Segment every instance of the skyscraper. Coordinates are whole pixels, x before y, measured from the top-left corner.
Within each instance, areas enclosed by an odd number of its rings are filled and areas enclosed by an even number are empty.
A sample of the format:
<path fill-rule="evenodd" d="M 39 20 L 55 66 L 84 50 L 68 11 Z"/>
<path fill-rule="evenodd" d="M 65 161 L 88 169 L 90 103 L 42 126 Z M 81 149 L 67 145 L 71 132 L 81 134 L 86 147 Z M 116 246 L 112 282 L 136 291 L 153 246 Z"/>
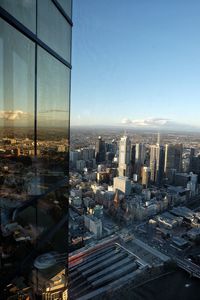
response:
<path fill-rule="evenodd" d="M 155 144 L 157 145 L 152 145 L 150 148 L 150 164 L 151 178 L 150 176 L 151 181 L 155 183 L 160 185 L 162 183 L 164 172 L 164 164 L 165 152 L 164 147 L 159 145 L 160 144 Z"/>
<path fill-rule="evenodd" d="M 146 148 L 145 150 L 145 145 L 141 143 L 137 143 L 139 144 L 136 144 L 135 157 L 135 161 L 140 163 L 143 164 L 144 164 L 145 158 L 145 154 L 146 154 L 145 152 Z"/>
<path fill-rule="evenodd" d="M 136 143 L 135 150 L 135 171 L 140 177 L 141 171 L 141 166 L 144 165 L 146 156 L 146 149 L 144 144 L 140 143 L 138 143 L 137 145 Z"/>
<path fill-rule="evenodd" d="M 101 136 L 100 135 L 96 144 L 96 149 L 95 153 L 96 157 L 96 161 L 97 163 L 101 163 L 105 161 L 106 149 L 105 145 L 105 141 L 103 141 Z"/>
<path fill-rule="evenodd" d="M 192 172 L 198 175 L 198 183 L 200 183 L 200 155 L 195 156 L 195 149 L 193 148 L 191 148 L 190 156 L 189 165 L 188 171 L 191 172 Z"/>
<path fill-rule="evenodd" d="M 71 1 L 54 0 L 34 1 L 8 1 L 0 0 L 0 84 L 1 98 L 0 109 L 1 113 L 0 124 L 0 156 L 1 166 L 0 170 L 1 182 L 1 240 L 2 244 L 1 263 L 1 299 L 10 299 L 10 297 L 34 298 L 45 297 L 50 297 L 53 291 L 59 300 L 66 294 L 66 282 L 63 270 L 66 264 L 67 242 L 68 179 L 69 116 L 71 57 L 71 30 L 72 26 L 71 15 Z M 58 273 L 59 288 L 52 278 Z M 58 264 L 56 258 L 60 258 Z"/>
<path fill-rule="evenodd" d="M 143 166 L 142 168 L 141 175 L 142 179 L 141 182 L 144 187 L 147 188 L 148 186 L 150 175 L 150 168 L 146 167 L 148 166 Z"/>
<path fill-rule="evenodd" d="M 168 169 L 176 169 L 177 172 L 181 172 L 182 168 L 182 158 L 183 148 L 182 144 L 176 144 L 174 145 L 166 145 L 165 148 L 166 153 L 165 160 L 165 171 L 166 173 Z"/>
<path fill-rule="evenodd" d="M 183 145 L 181 144 L 174 144 L 176 145 L 170 144 L 171 145 L 166 144 L 165 147 L 165 164 L 164 168 L 165 176 L 169 178 L 170 178 L 171 175 L 174 169 L 177 172 L 181 172 L 182 170 L 182 161 Z"/>
<path fill-rule="evenodd" d="M 124 136 L 120 139 L 119 146 L 119 166 L 118 168 L 119 176 L 125 176 L 129 177 L 130 175 L 130 170 L 131 152 L 131 142 L 128 136 Z"/>
<path fill-rule="evenodd" d="M 188 171 L 192 171 L 194 170 L 196 165 L 197 165 L 196 162 L 195 150 L 196 149 L 192 148 L 190 150 L 189 162 Z"/>

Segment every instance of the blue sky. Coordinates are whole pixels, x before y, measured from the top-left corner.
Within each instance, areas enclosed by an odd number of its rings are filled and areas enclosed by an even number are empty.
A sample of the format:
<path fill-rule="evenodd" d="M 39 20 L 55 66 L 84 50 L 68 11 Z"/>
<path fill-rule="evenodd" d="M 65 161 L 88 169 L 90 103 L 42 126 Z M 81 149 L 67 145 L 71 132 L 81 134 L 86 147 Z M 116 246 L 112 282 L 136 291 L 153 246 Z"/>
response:
<path fill-rule="evenodd" d="M 72 75 L 71 120 L 72 125 L 118 125 L 122 123 L 138 127 L 164 126 L 169 125 L 175 127 L 177 123 L 188 124 L 200 127 L 200 17 L 200 0 L 194 0 L 108 0 L 75 0 L 73 6 L 73 28 Z"/>

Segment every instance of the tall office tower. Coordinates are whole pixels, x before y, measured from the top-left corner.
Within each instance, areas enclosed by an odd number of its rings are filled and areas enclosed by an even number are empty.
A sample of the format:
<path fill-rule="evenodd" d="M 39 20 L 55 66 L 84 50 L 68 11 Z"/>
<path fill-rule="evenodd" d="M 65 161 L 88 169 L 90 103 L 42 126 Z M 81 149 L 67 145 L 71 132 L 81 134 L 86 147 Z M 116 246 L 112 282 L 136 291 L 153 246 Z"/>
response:
<path fill-rule="evenodd" d="M 195 155 L 195 148 L 191 148 L 190 151 L 190 157 L 196 156 Z"/>
<path fill-rule="evenodd" d="M 142 168 L 141 175 L 142 179 L 141 182 L 144 187 L 147 188 L 149 183 L 150 175 L 150 168 L 146 166 L 143 166 Z"/>
<path fill-rule="evenodd" d="M 164 171 L 165 155 L 165 148 L 164 146 L 160 146 L 159 164 L 158 171 L 157 183 L 158 185 L 162 185 L 164 177 Z"/>
<path fill-rule="evenodd" d="M 140 143 L 138 143 L 137 145 L 136 143 L 135 150 L 135 171 L 140 177 L 141 173 L 141 168 L 143 164 L 144 166 L 146 155 L 146 149 L 144 144 Z"/>
<path fill-rule="evenodd" d="M 130 175 L 130 169 L 131 151 L 131 143 L 130 139 L 126 136 L 124 136 L 120 139 L 119 146 L 119 163 L 118 170 L 119 176 L 125 176 L 129 177 Z"/>
<path fill-rule="evenodd" d="M 135 157 L 135 161 L 140 163 L 143 164 L 144 164 L 145 160 L 146 150 L 145 145 L 141 143 L 137 144 L 136 143 Z"/>
<path fill-rule="evenodd" d="M 193 148 L 191 148 L 190 158 L 188 171 L 191 172 L 192 172 L 198 175 L 198 183 L 200 183 L 200 155 L 196 156 L 195 155 L 195 149 Z"/>
<path fill-rule="evenodd" d="M 181 144 L 174 144 L 176 145 L 170 144 L 171 145 L 166 144 L 165 147 L 165 164 L 164 168 L 165 176 L 171 180 L 171 177 L 173 173 L 173 170 L 176 170 L 176 172 L 181 172 L 182 170 L 182 161 L 183 145 Z"/>
<path fill-rule="evenodd" d="M 117 142 L 113 139 L 111 142 L 107 143 L 106 144 L 106 152 L 110 152 L 115 154 L 117 150 Z"/>
<path fill-rule="evenodd" d="M 0 7 L 0 109 L 1 113 L 0 122 L 0 158 L 1 166 L 0 170 L 1 184 L 0 194 L 1 200 L 1 268 L 0 276 L 1 288 L 0 299 L 52 299 L 52 294 L 58 299 L 63 299 L 66 295 L 66 285 L 65 272 L 67 248 L 68 174 L 69 152 L 69 114 L 71 59 L 71 30 L 72 26 L 71 15 L 71 1 L 54 0 L 28 1 L 12 1 L 0 0 Z M 21 149 L 16 153 L 15 148 Z"/>
<path fill-rule="evenodd" d="M 131 147 L 131 159 L 130 162 L 131 166 L 130 170 L 131 168 L 130 172 L 130 176 L 132 179 L 135 169 L 135 155 L 136 147 L 137 146 L 133 145 Z"/>
<path fill-rule="evenodd" d="M 132 145 L 131 150 L 131 162 L 134 166 L 135 162 L 136 150 L 136 145 Z"/>
<path fill-rule="evenodd" d="M 160 145 L 160 133 L 158 131 L 157 138 L 157 143 L 155 144 Z"/>
<path fill-rule="evenodd" d="M 192 148 L 190 150 L 189 162 L 188 171 L 191 172 L 192 170 L 193 168 L 194 170 L 195 162 L 195 150 L 196 149 Z"/>
<path fill-rule="evenodd" d="M 151 181 L 160 185 L 162 182 L 164 174 L 164 167 L 165 155 L 165 151 L 164 147 L 157 144 L 158 145 L 154 145 L 150 146 L 150 164 L 151 178 L 150 176 Z"/>
<path fill-rule="evenodd" d="M 96 144 L 96 149 L 95 153 L 96 157 L 96 161 L 97 163 L 101 163 L 105 161 L 106 150 L 105 145 L 105 141 L 103 141 L 101 136 L 100 135 Z"/>

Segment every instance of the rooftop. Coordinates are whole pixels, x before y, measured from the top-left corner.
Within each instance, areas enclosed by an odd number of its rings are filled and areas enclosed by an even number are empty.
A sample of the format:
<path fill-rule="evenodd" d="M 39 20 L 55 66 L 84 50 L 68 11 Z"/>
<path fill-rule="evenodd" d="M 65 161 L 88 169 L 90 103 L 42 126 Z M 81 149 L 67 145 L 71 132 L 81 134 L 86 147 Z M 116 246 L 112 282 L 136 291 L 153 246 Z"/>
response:
<path fill-rule="evenodd" d="M 142 266 L 135 256 L 129 251 L 120 245 L 116 243 L 108 243 L 101 247 L 95 246 L 90 248 L 87 253 L 87 255 L 79 255 L 78 259 L 78 263 L 74 263 L 73 256 L 71 257 L 72 261 L 72 264 L 69 264 L 69 294 L 70 298 L 80 300 L 92 299 L 96 299 L 97 295 L 100 299 L 105 299 L 104 297 L 108 292 L 111 293 L 121 286 L 133 279 L 136 274 L 141 272 L 141 269 L 145 266 Z"/>

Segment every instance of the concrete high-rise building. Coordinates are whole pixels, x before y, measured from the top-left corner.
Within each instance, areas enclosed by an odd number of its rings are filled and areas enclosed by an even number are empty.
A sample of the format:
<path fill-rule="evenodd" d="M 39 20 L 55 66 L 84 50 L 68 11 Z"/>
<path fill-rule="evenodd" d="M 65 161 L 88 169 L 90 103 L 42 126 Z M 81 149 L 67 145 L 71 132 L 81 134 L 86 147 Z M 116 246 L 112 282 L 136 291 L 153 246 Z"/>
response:
<path fill-rule="evenodd" d="M 135 160 L 136 164 L 137 162 L 141 164 L 144 164 L 145 161 L 146 151 L 145 145 L 142 143 L 138 143 L 137 145 L 136 143 L 135 152 Z"/>
<path fill-rule="evenodd" d="M 105 141 L 103 141 L 101 136 L 100 135 L 96 144 L 96 146 L 95 153 L 97 165 L 99 163 L 101 163 L 105 161 L 106 152 Z"/>
<path fill-rule="evenodd" d="M 131 165 L 130 170 L 130 177 L 132 178 L 133 175 L 135 170 L 135 147 L 137 146 L 133 145 L 131 147 L 131 152 L 130 167 Z"/>
<path fill-rule="evenodd" d="M 144 166 L 146 155 L 146 148 L 144 144 L 142 143 L 137 143 L 135 146 L 135 168 L 134 172 L 136 172 L 139 176 L 140 178 L 141 174 L 141 168 L 143 164 Z"/>
<path fill-rule="evenodd" d="M 172 170 L 176 170 L 176 172 L 181 172 L 182 170 L 182 163 L 183 145 L 181 144 L 174 144 L 176 145 L 170 144 L 171 145 L 166 144 L 165 147 L 165 163 L 164 168 L 165 176 L 170 179 L 172 175 L 175 172 Z"/>
<path fill-rule="evenodd" d="M 193 171 L 193 170 L 197 171 L 194 169 L 197 169 L 197 163 L 198 165 L 197 160 L 197 156 L 195 154 L 195 150 L 196 149 L 192 148 L 190 150 L 189 162 L 188 171 Z"/>
<path fill-rule="evenodd" d="M 73 167 L 77 166 L 76 165 L 77 160 L 79 159 L 79 155 L 80 155 L 78 151 L 70 151 L 70 162 L 71 162 Z"/>
<path fill-rule="evenodd" d="M 128 136 L 124 136 L 120 139 L 119 146 L 119 159 L 118 170 L 119 176 L 125 176 L 129 177 L 130 175 L 130 171 L 131 163 L 130 165 L 131 159 L 131 142 Z"/>
<path fill-rule="evenodd" d="M 146 166 L 143 166 L 141 170 L 141 178 L 142 176 L 141 182 L 144 187 L 147 188 L 149 183 L 150 177 L 150 168 Z"/>
<path fill-rule="evenodd" d="M 151 181 L 155 183 L 160 185 L 162 182 L 164 174 L 164 168 L 165 156 L 165 152 L 164 147 L 159 145 L 160 144 L 158 144 L 150 146 L 150 167 L 151 175 L 150 177 Z"/>
<path fill-rule="evenodd" d="M 69 160 L 69 123 L 71 62 L 72 4 L 71 0 L 43 1 L 7 1 L 1 0 L 0 5 L 0 71 L 1 111 L 4 116 L 0 118 L 0 148 L 8 152 L 9 156 L 5 157 L 0 153 L 1 164 L 6 167 L 7 173 L 3 177 L 12 177 L 15 183 L 11 185 L 6 179 L 1 187 L 2 204 L 4 210 L 1 214 L 1 259 L 1 265 L 0 280 L 1 284 L 0 299 L 51 299 L 55 297 L 62 300 L 66 291 L 66 281 L 64 273 L 67 262 L 66 258 L 59 266 L 51 266 L 52 274 L 48 274 L 51 258 L 46 253 L 57 253 L 57 257 L 67 252 L 68 242 L 67 232 Z M 60 288 L 53 286 L 50 277 L 63 273 L 57 276 L 57 283 L 60 279 Z M 9 144 L 3 143 L 8 136 L 12 137 Z M 22 156 L 18 151 L 13 151 L 16 147 L 15 142 L 23 154 Z M 37 257 L 44 254 L 46 258 L 42 259 L 38 262 Z"/>
<path fill-rule="evenodd" d="M 159 161 L 158 171 L 157 184 L 161 185 L 163 181 L 164 177 L 164 170 L 165 154 L 165 150 L 164 146 L 160 146 L 160 150 Z"/>
<path fill-rule="evenodd" d="M 136 145 L 132 145 L 131 148 L 131 162 L 134 166 L 135 162 L 136 150 Z"/>
<path fill-rule="evenodd" d="M 130 195 L 132 186 L 131 187 L 131 182 L 128 178 L 123 176 L 124 177 L 115 177 L 113 181 L 114 181 L 114 191 L 118 190 L 122 192 L 126 195 Z"/>
<path fill-rule="evenodd" d="M 150 178 L 152 182 L 156 182 L 157 176 L 157 171 L 159 164 L 159 157 L 160 149 L 159 145 L 151 145 L 150 148 L 150 168 L 151 174 Z"/>

